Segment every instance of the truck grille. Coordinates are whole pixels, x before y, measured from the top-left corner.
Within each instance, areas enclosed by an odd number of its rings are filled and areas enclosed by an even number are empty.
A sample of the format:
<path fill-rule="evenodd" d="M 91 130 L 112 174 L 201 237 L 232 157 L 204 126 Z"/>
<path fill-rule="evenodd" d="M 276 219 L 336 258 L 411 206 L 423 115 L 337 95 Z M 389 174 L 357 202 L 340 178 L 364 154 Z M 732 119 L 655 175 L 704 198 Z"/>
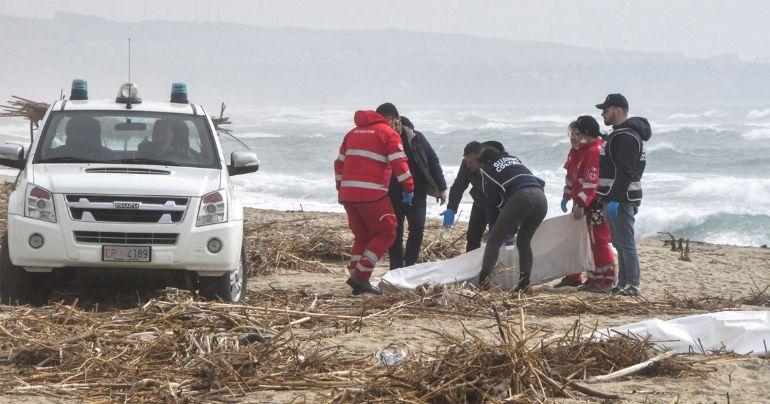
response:
<path fill-rule="evenodd" d="M 175 245 L 178 238 L 178 233 L 135 233 L 113 232 L 75 231 L 74 231 L 75 241 L 83 243 L 110 244 L 129 244 L 152 245 Z"/>
<path fill-rule="evenodd" d="M 66 195 L 66 204 L 73 220 L 85 222 L 120 223 L 152 223 L 165 224 L 178 223 L 183 220 L 190 198 L 180 197 L 149 197 L 102 195 Z"/>
<path fill-rule="evenodd" d="M 163 170 L 143 168 L 125 167 L 100 167 L 98 168 L 89 168 L 84 171 L 87 173 L 109 173 L 132 174 L 159 175 L 169 175 L 172 173 L 167 170 Z"/>

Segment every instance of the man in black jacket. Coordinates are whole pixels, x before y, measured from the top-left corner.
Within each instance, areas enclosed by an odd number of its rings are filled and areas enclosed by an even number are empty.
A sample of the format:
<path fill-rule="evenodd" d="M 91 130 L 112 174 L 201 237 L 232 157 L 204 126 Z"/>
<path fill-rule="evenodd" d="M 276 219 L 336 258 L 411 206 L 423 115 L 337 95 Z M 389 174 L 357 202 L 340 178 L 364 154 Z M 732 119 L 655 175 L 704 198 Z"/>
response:
<path fill-rule="evenodd" d="M 447 188 L 443 173 L 438 157 L 428 141 L 421 132 L 414 130 L 414 126 L 408 118 L 401 116 L 401 125 L 397 125 L 396 131 L 400 133 L 406 156 L 407 155 L 409 168 L 414 180 L 414 196 L 410 204 L 403 203 L 401 186 L 395 177 L 391 178 L 389 193 L 397 219 L 398 226 L 395 241 L 389 250 L 390 264 L 390 269 L 394 269 L 412 265 L 418 262 L 424 231 L 426 217 L 427 199 L 428 195 L 436 197 L 442 206 L 446 201 L 447 195 Z M 405 217 L 408 222 L 408 236 L 405 250 L 403 241 L 404 225 Z"/>
<path fill-rule="evenodd" d="M 466 253 L 480 247 L 482 238 L 487 225 L 484 203 L 484 196 L 482 186 L 482 178 L 475 158 L 481 150 L 482 144 L 476 141 L 471 141 L 464 147 L 463 160 L 460 165 L 457 175 L 450 189 L 447 209 L 440 215 L 444 217 L 443 226 L 448 229 L 453 226 L 460 202 L 467 187 L 471 185 L 470 194 L 473 200 L 468 226 L 466 241 Z"/>
<path fill-rule="evenodd" d="M 612 291 L 625 296 L 638 296 L 640 292 L 640 267 L 634 234 L 635 216 L 638 212 L 642 197 L 641 179 L 646 165 L 646 155 L 644 144 L 651 136 L 651 128 L 647 119 L 638 117 L 628 118 L 629 104 L 622 94 L 609 94 L 603 103 L 595 105 L 601 110 L 605 125 L 612 125 L 613 129 L 607 136 L 600 153 L 600 173 L 597 191 L 606 207 L 612 243 L 618 253 L 618 284 Z"/>

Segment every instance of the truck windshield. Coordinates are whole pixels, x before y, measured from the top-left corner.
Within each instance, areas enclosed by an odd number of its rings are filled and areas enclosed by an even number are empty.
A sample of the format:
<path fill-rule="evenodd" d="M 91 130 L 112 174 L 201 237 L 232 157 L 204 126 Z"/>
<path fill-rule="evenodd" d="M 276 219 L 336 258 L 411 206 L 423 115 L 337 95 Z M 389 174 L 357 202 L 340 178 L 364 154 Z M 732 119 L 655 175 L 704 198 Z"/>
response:
<path fill-rule="evenodd" d="M 53 112 L 39 139 L 33 163 L 99 163 L 161 165 L 220 168 L 219 158 L 213 137 L 204 117 L 181 114 L 132 111 L 66 111 Z"/>

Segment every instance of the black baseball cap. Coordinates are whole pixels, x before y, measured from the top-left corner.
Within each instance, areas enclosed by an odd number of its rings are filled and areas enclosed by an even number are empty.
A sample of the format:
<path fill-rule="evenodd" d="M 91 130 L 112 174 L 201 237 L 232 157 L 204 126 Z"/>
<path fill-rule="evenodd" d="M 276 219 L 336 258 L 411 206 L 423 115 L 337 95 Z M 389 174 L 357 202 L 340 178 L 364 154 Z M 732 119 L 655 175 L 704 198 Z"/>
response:
<path fill-rule="evenodd" d="M 599 124 L 594 117 L 586 115 L 578 117 L 574 124 L 574 128 L 580 132 L 585 133 L 592 137 L 597 138 L 601 136 Z"/>
<path fill-rule="evenodd" d="M 603 103 L 596 104 L 596 108 L 601 109 L 605 109 L 608 107 L 613 107 L 630 108 L 627 100 L 622 94 L 618 93 L 608 94 Z"/>

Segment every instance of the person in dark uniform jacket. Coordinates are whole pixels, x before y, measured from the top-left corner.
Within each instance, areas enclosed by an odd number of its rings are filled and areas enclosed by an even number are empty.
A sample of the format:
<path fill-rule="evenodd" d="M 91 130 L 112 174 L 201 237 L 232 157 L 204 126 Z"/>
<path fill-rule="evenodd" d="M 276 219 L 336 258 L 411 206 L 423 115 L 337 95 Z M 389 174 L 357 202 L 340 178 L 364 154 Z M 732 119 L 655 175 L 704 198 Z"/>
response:
<path fill-rule="evenodd" d="M 487 217 L 491 229 L 485 249 L 478 283 L 483 287 L 487 287 L 490 275 L 497 261 L 501 246 L 513 233 L 517 233 L 516 244 L 519 255 L 519 263 L 520 279 L 514 291 L 529 292 L 530 277 L 533 264 L 533 253 L 530 245 L 533 235 L 547 214 L 547 202 L 544 192 L 544 181 L 537 177 L 516 157 L 489 147 L 484 147 L 477 159 L 481 167 Z"/>
<path fill-rule="evenodd" d="M 646 165 L 645 143 L 652 137 L 651 127 L 647 119 L 640 117 L 628 117 L 629 105 L 627 99 L 621 94 L 616 93 L 608 95 L 603 103 L 595 105 L 601 110 L 605 125 L 612 125 L 612 131 L 608 134 L 600 152 L 598 194 L 605 205 L 612 243 L 618 254 L 618 282 L 611 292 L 627 296 L 638 296 L 640 292 L 640 263 L 636 246 L 634 231 L 635 216 L 638 212 L 642 197 L 642 188 L 641 181 Z"/>
<path fill-rule="evenodd" d="M 471 188 L 469 192 L 473 200 L 468 226 L 466 241 L 466 252 L 474 250 L 480 247 L 483 236 L 487 226 L 484 197 L 484 192 L 482 188 L 482 178 L 479 165 L 476 159 L 483 146 L 494 148 L 501 152 L 505 151 L 502 144 L 495 141 L 489 141 L 482 143 L 471 141 L 464 147 L 463 160 L 460 165 L 457 175 L 450 189 L 447 209 L 440 214 L 443 218 L 443 227 L 449 228 L 453 226 L 463 194 L 470 184 Z"/>

